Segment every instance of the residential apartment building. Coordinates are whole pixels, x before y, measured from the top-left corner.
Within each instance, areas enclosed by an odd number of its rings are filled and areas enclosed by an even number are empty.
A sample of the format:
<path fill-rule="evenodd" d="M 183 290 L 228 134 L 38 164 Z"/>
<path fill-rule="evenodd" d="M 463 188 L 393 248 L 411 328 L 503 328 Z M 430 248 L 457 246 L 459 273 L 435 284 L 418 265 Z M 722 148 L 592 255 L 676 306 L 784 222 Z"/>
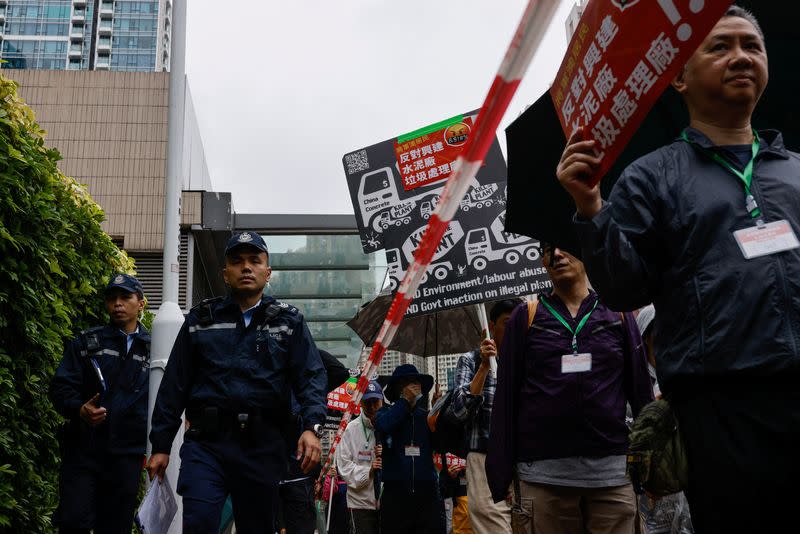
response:
<path fill-rule="evenodd" d="M 420 373 L 435 375 L 435 368 L 436 362 L 434 357 L 424 357 L 392 350 L 390 350 L 385 353 L 378 370 L 378 375 L 391 375 L 394 369 L 399 365 L 408 364 L 414 365 Z"/>
<path fill-rule="evenodd" d="M 169 69 L 169 44 L 171 29 L 171 0 L 0 0 L 0 59 L 4 60 L 2 67 L 8 69 L 87 70 L 103 70 L 137 72 L 161 72 Z"/>

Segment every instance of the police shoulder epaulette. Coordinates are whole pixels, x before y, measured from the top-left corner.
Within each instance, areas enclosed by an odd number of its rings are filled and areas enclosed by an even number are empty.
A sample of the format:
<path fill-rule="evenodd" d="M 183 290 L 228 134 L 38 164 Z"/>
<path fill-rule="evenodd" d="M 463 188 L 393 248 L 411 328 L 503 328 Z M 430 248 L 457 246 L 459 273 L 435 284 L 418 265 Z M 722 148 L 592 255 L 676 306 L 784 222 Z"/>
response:
<path fill-rule="evenodd" d="M 81 331 L 80 333 L 81 335 L 85 335 L 93 333 L 98 333 L 102 331 L 105 327 L 106 326 L 96 326 Z"/>
<path fill-rule="evenodd" d="M 199 322 L 202 326 L 207 326 L 213 322 L 213 314 L 212 307 L 215 303 L 223 301 L 223 297 L 213 297 L 202 300 L 199 304 L 192 307 L 191 311 L 195 312 Z"/>
<path fill-rule="evenodd" d="M 213 297 L 204 299 L 200 302 L 191 308 L 191 310 L 195 310 L 200 308 L 204 306 L 211 305 L 217 302 L 221 302 L 224 298 L 220 296 Z"/>
<path fill-rule="evenodd" d="M 272 301 L 266 305 L 264 320 L 265 325 L 282 313 L 287 313 L 291 315 L 295 315 L 299 313 L 298 309 L 286 303 L 276 301 Z"/>
<path fill-rule="evenodd" d="M 299 310 L 295 307 L 287 303 L 278 301 L 275 301 L 271 304 L 278 307 L 281 311 L 288 312 L 295 315 L 299 313 Z"/>

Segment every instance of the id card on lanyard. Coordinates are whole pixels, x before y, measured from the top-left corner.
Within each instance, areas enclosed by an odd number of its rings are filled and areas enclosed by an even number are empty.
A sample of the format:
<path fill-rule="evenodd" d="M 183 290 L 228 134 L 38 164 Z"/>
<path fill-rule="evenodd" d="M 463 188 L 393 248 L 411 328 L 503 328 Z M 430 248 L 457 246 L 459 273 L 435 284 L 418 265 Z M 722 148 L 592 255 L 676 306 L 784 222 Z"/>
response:
<path fill-rule="evenodd" d="M 749 259 L 772 254 L 800 247 L 797 237 L 788 221 L 780 220 L 768 223 L 764 222 L 762 213 L 751 191 L 755 159 L 760 147 L 760 140 L 757 132 L 753 129 L 752 155 L 750 160 L 743 170 L 739 171 L 718 154 L 707 149 L 690 140 L 685 131 L 681 135 L 682 139 L 705 154 L 722 167 L 741 180 L 744 186 L 745 194 L 745 208 L 750 216 L 757 222 L 755 226 L 735 231 L 733 235 L 745 259 Z"/>
<path fill-rule="evenodd" d="M 561 360 L 561 370 L 563 374 L 587 372 L 591 370 L 592 358 L 591 353 L 578 353 L 577 337 L 579 333 L 584 327 L 599 303 L 599 299 L 596 299 L 594 304 L 591 309 L 578 323 L 574 330 L 560 313 L 555 310 L 542 296 L 540 300 L 550 313 L 573 335 L 571 344 L 573 352 L 569 354 L 562 355 Z"/>
<path fill-rule="evenodd" d="M 361 414 L 361 422 L 362 430 L 364 435 L 365 441 L 363 450 L 358 451 L 357 455 L 358 457 L 358 461 L 365 462 L 372 462 L 373 458 L 373 451 L 371 445 L 371 439 L 374 435 L 374 432 L 370 433 L 367 429 L 364 419 L 365 415 Z"/>

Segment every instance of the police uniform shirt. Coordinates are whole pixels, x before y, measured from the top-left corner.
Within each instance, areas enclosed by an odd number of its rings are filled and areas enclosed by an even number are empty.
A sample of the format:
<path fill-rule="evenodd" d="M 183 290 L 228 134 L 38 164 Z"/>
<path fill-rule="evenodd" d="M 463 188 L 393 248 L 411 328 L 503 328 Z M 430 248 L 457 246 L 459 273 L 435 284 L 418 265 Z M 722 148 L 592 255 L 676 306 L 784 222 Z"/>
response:
<path fill-rule="evenodd" d="M 175 342 L 155 404 L 150 439 L 153 445 L 153 452 L 169 454 L 174 437 L 181 423 L 180 417 L 184 409 L 192 411 L 211 406 L 227 413 L 246 412 L 261 410 L 265 415 L 278 417 L 289 414 L 287 402 L 293 389 L 296 393 L 305 429 L 324 422 L 326 411 L 326 375 L 318 352 L 303 317 L 296 308 L 266 296 L 252 312 L 252 318 L 248 323 L 236 302 L 230 297 L 206 305 L 211 318 L 204 320 L 203 306 L 195 307 L 188 315 Z M 266 314 L 275 312 L 275 316 L 269 319 Z"/>
<path fill-rule="evenodd" d="M 68 420 L 64 437 L 67 443 L 84 449 L 105 450 L 114 454 L 144 454 L 146 446 L 149 379 L 150 341 L 149 332 L 140 324 L 135 335 L 127 335 L 115 326 L 108 325 L 87 330 L 66 345 L 62 359 L 51 384 L 50 396 L 57 411 Z M 98 393 L 102 394 L 99 405 L 107 409 L 107 419 L 95 427 L 90 427 L 80 419 L 79 408 Z M 92 359 L 97 363 L 105 383 L 105 392 L 93 365 Z M 98 342 L 96 347 L 87 347 L 87 340 L 93 337 Z"/>

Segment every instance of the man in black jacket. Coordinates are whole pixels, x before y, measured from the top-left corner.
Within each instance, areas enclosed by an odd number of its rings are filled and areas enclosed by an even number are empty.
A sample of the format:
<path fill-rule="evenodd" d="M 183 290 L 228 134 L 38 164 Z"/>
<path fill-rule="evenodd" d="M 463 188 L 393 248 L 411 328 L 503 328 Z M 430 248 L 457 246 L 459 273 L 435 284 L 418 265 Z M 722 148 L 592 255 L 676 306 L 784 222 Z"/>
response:
<path fill-rule="evenodd" d="M 587 185 L 600 161 L 592 153 L 597 144 L 578 130 L 571 137 L 557 169 L 559 180 L 576 201 L 576 224 L 589 277 L 600 295 L 615 309 L 630 310 L 653 302 L 657 311 L 654 335 L 659 384 L 675 409 L 688 454 L 690 482 L 687 492 L 696 532 L 778 531 L 770 526 L 796 501 L 800 464 L 795 456 L 800 437 L 800 253 L 797 237 L 800 227 L 800 156 L 785 149 L 780 132 L 753 130 L 750 119 L 768 81 L 767 57 L 762 30 L 751 13 L 733 5 L 711 31 L 671 85 L 685 98 L 691 123 L 678 140 L 634 162 L 624 172 L 605 203 L 598 188 Z"/>
<path fill-rule="evenodd" d="M 106 289 L 105 300 L 110 319 L 109 324 L 84 331 L 65 347 L 63 358 L 51 383 L 50 396 L 57 411 L 67 420 L 60 440 L 62 463 L 60 475 L 59 508 L 54 519 L 62 533 L 88 533 L 92 528 L 96 534 L 130 534 L 146 444 L 150 335 L 137 319 L 145 304 L 142 286 L 134 276 L 118 274 L 112 277 Z"/>

